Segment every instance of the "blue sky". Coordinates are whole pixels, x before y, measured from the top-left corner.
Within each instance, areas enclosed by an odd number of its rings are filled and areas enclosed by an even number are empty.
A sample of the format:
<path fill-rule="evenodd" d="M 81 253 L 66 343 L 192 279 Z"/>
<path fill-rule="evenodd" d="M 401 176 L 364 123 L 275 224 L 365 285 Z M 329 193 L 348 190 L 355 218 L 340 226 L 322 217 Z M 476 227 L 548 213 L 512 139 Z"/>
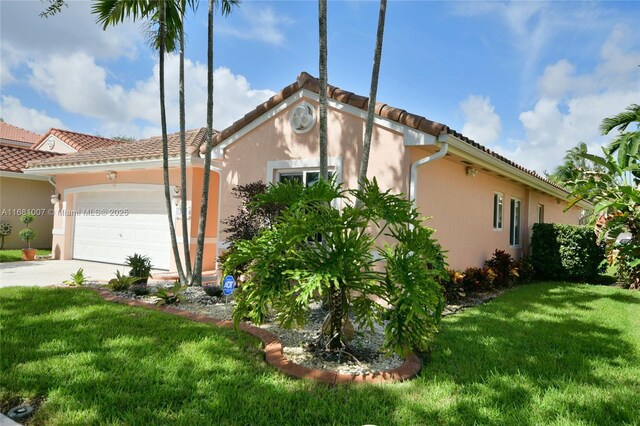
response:
<path fill-rule="evenodd" d="M 543 172 L 559 164 L 565 151 L 583 141 L 594 151 L 608 139 L 599 136 L 597 126 L 603 117 L 622 111 L 629 103 L 640 103 L 640 2 L 451 2 L 389 1 L 378 100 L 446 124 L 527 167 Z M 39 1 L 0 1 L 0 54 L 1 116 L 7 122 L 41 133 L 53 126 L 106 136 L 124 135 L 141 137 L 159 134 L 156 54 L 147 47 L 139 23 L 126 23 L 103 32 L 90 14 L 90 2 L 73 0 L 59 15 L 45 20 L 38 16 L 44 5 Z M 301 70 L 317 75 L 317 3 L 308 1 L 246 1 L 227 18 L 217 17 L 215 37 L 216 96 L 215 127 L 220 130 L 293 81 Z M 330 83 L 362 95 L 368 94 L 378 10 L 378 2 L 354 1 L 329 1 L 329 77 Z M 197 12 L 187 17 L 187 79 L 188 127 L 205 125 L 206 87 L 206 2 L 202 2 Z M 172 131 L 177 128 L 177 57 L 167 58 L 169 121 Z"/>

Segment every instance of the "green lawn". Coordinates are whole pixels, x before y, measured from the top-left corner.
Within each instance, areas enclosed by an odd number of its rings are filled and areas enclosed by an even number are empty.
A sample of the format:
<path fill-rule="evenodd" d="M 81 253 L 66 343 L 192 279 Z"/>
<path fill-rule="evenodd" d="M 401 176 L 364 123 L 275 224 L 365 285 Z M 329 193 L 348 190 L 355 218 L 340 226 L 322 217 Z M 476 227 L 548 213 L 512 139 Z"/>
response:
<path fill-rule="evenodd" d="M 22 249 L 6 249 L 0 250 L 0 263 L 7 262 L 11 262 L 22 261 Z M 43 256 L 51 254 L 51 250 L 41 249 L 37 249 L 37 256 Z"/>
<path fill-rule="evenodd" d="M 609 287 L 551 283 L 523 286 L 485 305 L 446 319 L 431 356 L 417 379 L 405 383 L 379 386 L 348 386 L 334 388 L 282 376 L 264 363 L 257 341 L 248 336 L 156 312 L 107 303 L 88 289 L 12 288 L 0 290 L 0 400 L 4 406 L 20 397 L 45 397 L 33 424 L 186 424 L 266 424 L 289 425 L 343 424 L 348 425 L 505 424 L 522 425 L 553 424 L 640 424 L 640 294 Z"/>

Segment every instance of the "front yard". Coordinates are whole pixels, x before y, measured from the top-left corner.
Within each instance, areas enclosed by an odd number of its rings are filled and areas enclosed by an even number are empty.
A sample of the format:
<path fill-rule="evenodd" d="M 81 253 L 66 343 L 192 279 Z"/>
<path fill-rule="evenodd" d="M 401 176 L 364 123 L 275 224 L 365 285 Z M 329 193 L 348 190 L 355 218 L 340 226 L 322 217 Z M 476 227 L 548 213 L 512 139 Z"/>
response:
<path fill-rule="evenodd" d="M 87 289 L 58 289 L 10 288 L 0 290 L 0 399 L 3 414 L 23 398 L 44 400 L 31 423 L 40 424 L 335 424 L 413 425 L 418 424 L 638 424 L 640 415 L 640 293 L 606 287 L 556 283 L 544 283 L 520 287 L 487 304 L 445 319 L 432 351 L 418 379 L 398 384 L 336 387 L 286 378 L 269 367 L 263 360 L 257 341 L 243 334 L 152 311 L 108 303 Z"/>

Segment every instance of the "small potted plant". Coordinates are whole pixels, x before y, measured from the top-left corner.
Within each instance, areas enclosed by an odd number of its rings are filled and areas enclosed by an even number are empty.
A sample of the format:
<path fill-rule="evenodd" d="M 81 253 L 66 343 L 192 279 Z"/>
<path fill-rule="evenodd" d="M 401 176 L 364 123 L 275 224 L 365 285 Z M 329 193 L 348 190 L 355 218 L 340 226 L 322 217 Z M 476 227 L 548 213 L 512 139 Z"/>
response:
<path fill-rule="evenodd" d="M 35 259 L 37 250 L 30 247 L 30 242 L 35 239 L 37 234 L 33 228 L 30 228 L 29 224 L 33 222 L 35 218 L 33 214 L 29 213 L 24 213 L 20 218 L 20 222 L 26 225 L 26 228 L 23 228 L 19 233 L 20 238 L 27 243 L 28 247 L 23 249 L 22 250 L 22 259 L 26 261 L 30 261 Z"/>
<path fill-rule="evenodd" d="M 146 256 L 137 253 L 131 256 L 127 256 L 125 260 L 125 264 L 131 268 L 129 275 L 132 277 L 138 277 L 139 279 L 138 283 L 146 285 L 151 272 L 152 266 L 150 259 Z"/>

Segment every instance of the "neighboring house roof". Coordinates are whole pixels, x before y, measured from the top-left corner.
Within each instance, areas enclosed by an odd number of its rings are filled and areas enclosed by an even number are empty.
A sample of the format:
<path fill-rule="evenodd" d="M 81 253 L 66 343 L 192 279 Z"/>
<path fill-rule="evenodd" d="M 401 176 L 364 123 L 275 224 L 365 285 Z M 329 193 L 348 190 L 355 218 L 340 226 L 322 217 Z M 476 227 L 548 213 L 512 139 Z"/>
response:
<path fill-rule="evenodd" d="M 89 150 L 128 143 L 103 137 L 80 133 L 60 129 L 52 128 L 42 136 L 32 147 L 33 149 L 37 149 L 52 135 L 54 136 L 77 151 Z"/>
<path fill-rule="evenodd" d="M 29 169 L 47 168 L 52 167 L 89 165 L 119 162 L 132 162 L 142 160 L 162 159 L 162 136 L 156 136 L 151 138 L 128 143 L 122 143 L 118 145 L 83 151 L 40 161 L 34 161 L 29 164 Z M 205 128 L 191 130 L 186 132 L 187 155 L 192 155 L 198 152 L 199 147 L 205 142 L 206 134 Z M 180 133 L 168 134 L 168 145 L 169 157 L 178 157 L 180 153 Z"/>
<path fill-rule="evenodd" d="M 5 122 L 0 122 L 0 140 L 6 141 L 8 143 L 17 142 L 16 146 L 17 145 L 23 145 L 29 147 L 41 139 L 41 135 L 19 127 L 10 124 Z"/>
<path fill-rule="evenodd" d="M 393 107 L 386 104 L 377 102 L 374 110 L 376 115 L 431 135 L 437 137 L 443 133 L 449 134 L 510 166 L 528 174 L 562 191 L 567 190 L 534 172 L 491 150 L 443 124 L 428 119 L 422 116 L 408 112 L 402 109 Z M 301 89 L 305 89 L 319 94 L 320 88 L 319 80 L 303 71 L 298 77 L 297 81 L 285 87 L 279 92 L 225 129 L 215 135 L 212 142 L 213 146 L 222 142 Z M 327 85 L 327 97 L 337 101 L 367 111 L 369 99 L 331 85 Z M 202 146 L 200 151 L 204 152 Z"/>
<path fill-rule="evenodd" d="M 6 144 L 0 144 L 0 171 L 4 171 L 22 173 L 22 169 L 26 168 L 28 162 L 34 160 L 49 159 L 53 157 L 58 157 L 61 155 L 57 153 L 39 151 L 30 148 L 13 146 Z"/>

